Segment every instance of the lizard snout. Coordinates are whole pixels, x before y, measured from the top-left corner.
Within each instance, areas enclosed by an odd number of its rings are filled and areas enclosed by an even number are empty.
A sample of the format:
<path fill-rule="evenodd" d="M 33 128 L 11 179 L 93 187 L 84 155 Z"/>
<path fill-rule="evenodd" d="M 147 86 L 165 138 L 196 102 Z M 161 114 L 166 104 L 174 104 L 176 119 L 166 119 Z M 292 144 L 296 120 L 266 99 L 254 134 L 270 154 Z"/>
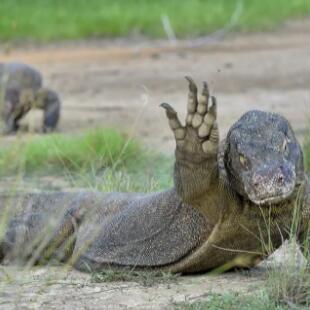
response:
<path fill-rule="evenodd" d="M 281 166 L 274 171 L 269 170 L 271 169 L 266 169 L 266 171 L 262 171 L 258 173 L 254 173 L 252 179 L 252 184 L 254 189 L 260 190 L 260 187 L 267 183 L 271 181 L 271 182 L 279 185 L 283 185 L 285 183 L 286 177 L 285 173 L 284 172 L 282 164 Z"/>
<path fill-rule="evenodd" d="M 249 181 L 249 186 L 246 186 L 249 198 L 254 202 L 258 204 L 270 203 L 273 202 L 273 203 L 283 199 L 291 194 L 295 186 L 295 177 L 294 170 L 289 165 L 285 164 L 266 164 L 259 169 L 256 169 L 254 173 L 250 176 Z"/>

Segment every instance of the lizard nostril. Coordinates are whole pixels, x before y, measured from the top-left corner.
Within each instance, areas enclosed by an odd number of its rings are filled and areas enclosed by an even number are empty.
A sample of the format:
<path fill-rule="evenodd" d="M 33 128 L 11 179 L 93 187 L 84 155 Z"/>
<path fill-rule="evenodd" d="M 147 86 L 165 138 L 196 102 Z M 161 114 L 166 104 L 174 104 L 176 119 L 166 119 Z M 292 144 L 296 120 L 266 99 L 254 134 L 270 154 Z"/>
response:
<path fill-rule="evenodd" d="M 257 180 L 253 181 L 253 184 L 254 188 L 258 188 L 259 186 L 259 182 L 260 181 Z"/>
<path fill-rule="evenodd" d="M 277 182 L 280 184 L 283 184 L 284 180 L 284 176 L 283 175 L 279 175 L 277 178 Z"/>
<path fill-rule="evenodd" d="M 261 183 L 262 185 L 263 180 L 262 176 L 258 174 L 256 176 L 255 174 L 252 178 L 252 183 L 253 187 L 257 190 L 259 187 Z"/>

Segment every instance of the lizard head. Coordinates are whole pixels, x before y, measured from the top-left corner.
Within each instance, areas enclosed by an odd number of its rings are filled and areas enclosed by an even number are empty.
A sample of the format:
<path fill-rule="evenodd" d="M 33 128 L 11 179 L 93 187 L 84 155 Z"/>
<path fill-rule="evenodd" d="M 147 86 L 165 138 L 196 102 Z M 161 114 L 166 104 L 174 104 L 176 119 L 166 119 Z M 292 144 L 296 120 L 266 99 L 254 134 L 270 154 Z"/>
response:
<path fill-rule="evenodd" d="M 240 118 L 231 128 L 227 136 L 224 158 L 225 166 L 231 186 L 241 195 L 254 203 L 259 205 L 270 204 L 276 204 L 292 196 L 295 188 L 304 178 L 303 155 L 301 147 L 297 140 L 289 123 L 285 118 L 277 114 L 259 111 L 249 111 Z"/>

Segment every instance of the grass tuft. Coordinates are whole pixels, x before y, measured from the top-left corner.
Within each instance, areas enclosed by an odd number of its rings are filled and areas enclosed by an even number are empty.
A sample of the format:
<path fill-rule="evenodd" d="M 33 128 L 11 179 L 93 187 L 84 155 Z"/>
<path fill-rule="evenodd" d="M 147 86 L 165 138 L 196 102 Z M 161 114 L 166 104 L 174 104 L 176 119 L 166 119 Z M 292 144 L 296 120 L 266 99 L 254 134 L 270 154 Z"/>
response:
<path fill-rule="evenodd" d="M 268 271 L 268 276 L 267 285 L 269 288 L 268 292 L 271 299 L 275 301 L 279 304 L 285 305 L 289 307 L 296 308 L 300 305 L 310 307 L 310 267 L 308 266 L 300 268 L 296 268 L 296 266 L 283 266 L 280 270 L 275 268 Z"/>
<path fill-rule="evenodd" d="M 112 129 L 97 129 L 93 130 L 89 130 L 82 134 L 74 136 L 58 134 L 54 134 L 36 137 L 26 140 L 18 140 L 12 144 L 6 147 L 2 147 L 0 151 L 0 169 L 2 174 L 14 174 L 22 168 L 26 174 L 35 171 L 58 171 L 64 169 L 68 171 L 88 171 L 92 169 L 101 169 L 105 167 L 112 167 L 116 168 L 134 161 L 136 156 L 140 154 L 142 150 L 137 142 L 128 139 L 117 131 Z"/>
<path fill-rule="evenodd" d="M 206 297 L 204 301 L 198 301 L 190 303 L 188 302 L 179 303 L 175 305 L 175 310 L 219 310 L 253 310 L 251 309 L 260 310 L 266 310 L 285 309 L 285 308 L 277 306 L 275 302 L 271 299 L 269 297 L 263 290 L 258 293 L 254 294 L 242 294 L 226 292 L 222 294 L 217 294 L 211 293 Z"/>
<path fill-rule="evenodd" d="M 172 185 L 172 168 L 173 158 L 152 152 L 144 148 L 136 141 L 128 138 L 116 130 L 98 128 L 76 135 L 55 134 L 31 137 L 27 136 L 19 136 L 11 143 L 0 148 L 0 168 L 3 185 L 12 182 L 12 177 L 17 176 L 20 184 L 15 184 L 22 188 L 31 186 L 42 190 L 54 190 L 61 186 L 90 188 L 104 192 L 117 191 L 129 192 L 136 191 L 150 192 L 165 189 Z M 43 181 L 45 176 L 49 176 L 48 181 Z"/>

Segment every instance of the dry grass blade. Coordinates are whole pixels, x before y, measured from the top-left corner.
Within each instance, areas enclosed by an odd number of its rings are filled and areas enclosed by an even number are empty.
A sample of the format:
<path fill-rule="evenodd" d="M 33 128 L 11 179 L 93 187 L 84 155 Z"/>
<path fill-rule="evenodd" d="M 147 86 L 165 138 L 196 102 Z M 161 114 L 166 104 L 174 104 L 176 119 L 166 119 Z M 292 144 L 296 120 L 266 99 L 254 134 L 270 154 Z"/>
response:
<path fill-rule="evenodd" d="M 270 297 L 278 303 L 280 304 L 284 304 L 290 307 L 294 306 L 296 307 L 299 305 L 310 306 L 310 267 L 303 268 L 299 269 L 294 266 L 284 266 L 280 269 L 274 269 L 273 271 L 269 271 L 268 277 L 269 277 L 268 281 L 269 293 Z"/>

